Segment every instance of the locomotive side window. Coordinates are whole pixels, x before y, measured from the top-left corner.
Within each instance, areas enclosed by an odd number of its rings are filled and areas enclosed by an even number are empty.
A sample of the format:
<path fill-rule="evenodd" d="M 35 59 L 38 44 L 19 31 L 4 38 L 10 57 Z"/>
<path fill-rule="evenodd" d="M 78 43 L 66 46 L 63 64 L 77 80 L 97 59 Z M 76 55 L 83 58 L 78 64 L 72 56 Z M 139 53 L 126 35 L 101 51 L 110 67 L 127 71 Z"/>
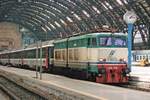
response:
<path fill-rule="evenodd" d="M 56 60 L 60 60 L 61 58 L 61 52 L 59 51 L 55 51 L 55 58 Z"/>
<path fill-rule="evenodd" d="M 90 38 L 88 38 L 87 43 L 88 46 L 90 46 Z"/>
<path fill-rule="evenodd" d="M 69 50 L 69 60 L 73 60 L 73 50 Z"/>
<path fill-rule="evenodd" d="M 74 49 L 74 60 L 79 60 L 79 56 L 78 53 L 79 55 L 78 49 Z"/>
<path fill-rule="evenodd" d="M 87 45 L 90 46 L 97 46 L 97 42 L 96 38 L 88 38 Z"/>
<path fill-rule="evenodd" d="M 62 50 L 62 60 L 66 60 L 66 57 L 65 52 L 66 54 L 65 50 Z"/>
<path fill-rule="evenodd" d="M 91 45 L 93 46 L 97 46 L 96 38 L 91 38 Z"/>

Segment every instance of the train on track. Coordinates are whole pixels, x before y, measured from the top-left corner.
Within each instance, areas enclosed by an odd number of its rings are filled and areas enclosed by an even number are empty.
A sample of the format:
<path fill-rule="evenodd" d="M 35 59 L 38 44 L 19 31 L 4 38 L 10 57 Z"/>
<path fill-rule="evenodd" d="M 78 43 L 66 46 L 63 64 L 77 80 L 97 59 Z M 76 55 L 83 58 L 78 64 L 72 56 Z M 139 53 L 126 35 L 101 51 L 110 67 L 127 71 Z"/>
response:
<path fill-rule="evenodd" d="M 126 83 L 128 82 L 128 78 L 129 70 L 127 67 L 127 57 L 128 53 L 127 48 L 127 37 L 125 34 L 121 33 L 102 32 L 98 32 L 96 33 L 84 34 L 84 35 L 68 37 L 68 38 L 53 40 L 40 43 L 42 43 L 41 48 L 36 46 L 37 45 L 31 45 L 26 48 L 17 50 L 5 51 L 1 52 L 0 55 L 0 63 L 4 65 L 8 65 L 21 67 L 22 68 L 26 68 L 26 67 L 34 69 L 38 66 L 42 66 L 43 69 L 52 73 L 55 72 L 70 76 L 77 76 L 77 77 L 95 81 L 98 83 Z"/>

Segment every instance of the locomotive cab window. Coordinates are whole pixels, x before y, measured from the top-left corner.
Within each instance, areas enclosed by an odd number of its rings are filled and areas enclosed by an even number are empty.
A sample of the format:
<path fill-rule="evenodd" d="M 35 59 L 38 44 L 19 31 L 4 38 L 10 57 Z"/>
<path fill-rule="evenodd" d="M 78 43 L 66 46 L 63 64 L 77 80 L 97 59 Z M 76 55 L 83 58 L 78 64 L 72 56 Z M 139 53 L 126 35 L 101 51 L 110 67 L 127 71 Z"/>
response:
<path fill-rule="evenodd" d="M 125 47 L 126 45 L 126 39 L 118 37 L 115 37 L 114 40 L 114 46 L 121 47 Z"/>
<path fill-rule="evenodd" d="M 111 46 L 112 44 L 112 37 L 100 37 L 99 40 L 99 45 L 102 46 Z"/>

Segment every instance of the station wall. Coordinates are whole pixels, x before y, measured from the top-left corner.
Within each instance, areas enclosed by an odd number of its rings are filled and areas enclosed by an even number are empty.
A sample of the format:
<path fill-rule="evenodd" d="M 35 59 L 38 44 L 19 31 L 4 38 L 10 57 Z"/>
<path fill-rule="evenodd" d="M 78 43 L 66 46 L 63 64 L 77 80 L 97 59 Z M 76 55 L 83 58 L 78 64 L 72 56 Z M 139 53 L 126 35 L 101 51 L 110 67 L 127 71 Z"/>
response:
<path fill-rule="evenodd" d="M 12 23 L 5 22 L 1 22 L 0 25 L 0 50 L 7 49 L 14 49 L 22 47 L 21 46 L 21 34 L 19 32 L 19 25 Z"/>

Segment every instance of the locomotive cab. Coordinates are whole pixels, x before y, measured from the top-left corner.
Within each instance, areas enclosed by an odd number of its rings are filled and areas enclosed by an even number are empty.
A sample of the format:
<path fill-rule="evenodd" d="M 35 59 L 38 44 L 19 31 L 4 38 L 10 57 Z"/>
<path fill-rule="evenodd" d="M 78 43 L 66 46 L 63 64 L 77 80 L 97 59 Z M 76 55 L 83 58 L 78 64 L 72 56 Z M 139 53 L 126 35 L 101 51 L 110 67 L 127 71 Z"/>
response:
<path fill-rule="evenodd" d="M 101 83 L 124 83 L 128 82 L 128 78 L 127 74 L 129 74 L 129 70 L 127 67 L 127 54 L 128 56 L 126 41 L 126 35 L 121 35 L 121 33 L 119 34 L 99 33 L 101 34 L 98 34 L 94 37 L 90 37 L 90 44 L 88 41 L 89 46 L 88 47 L 88 59 L 90 64 L 89 65 L 90 68 L 89 73 L 93 73 L 93 72 L 97 75 L 96 78 L 96 82 Z"/>

